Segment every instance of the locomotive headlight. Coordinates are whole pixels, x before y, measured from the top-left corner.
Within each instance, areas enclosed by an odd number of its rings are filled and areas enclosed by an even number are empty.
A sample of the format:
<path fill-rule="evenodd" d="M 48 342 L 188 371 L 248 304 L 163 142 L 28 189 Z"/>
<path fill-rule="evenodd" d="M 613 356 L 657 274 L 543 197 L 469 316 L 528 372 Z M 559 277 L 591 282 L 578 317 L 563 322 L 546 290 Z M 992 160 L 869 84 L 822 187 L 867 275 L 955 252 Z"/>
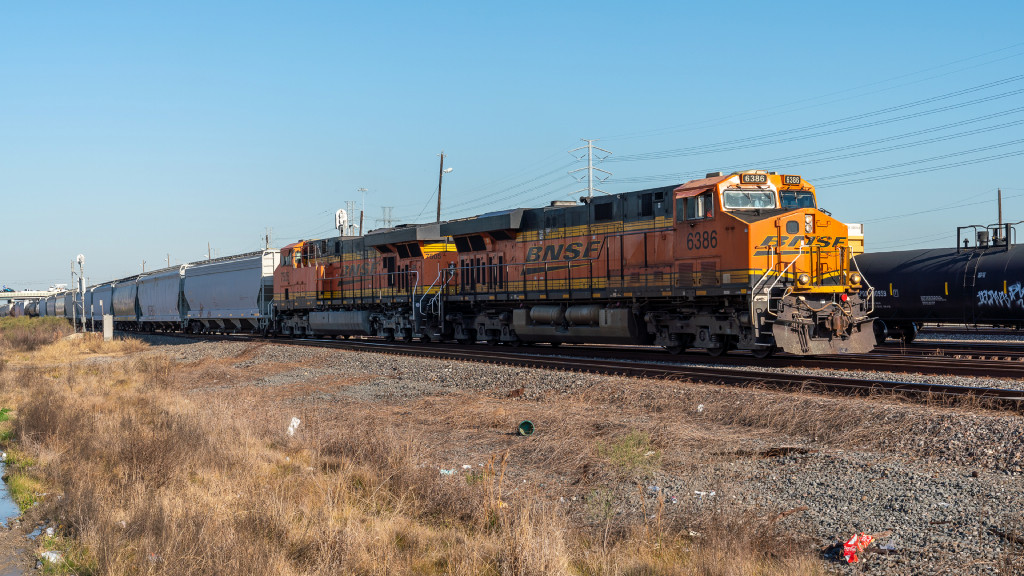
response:
<path fill-rule="evenodd" d="M 810 284 L 811 280 L 810 276 L 805 273 L 798 276 L 797 280 L 797 284 L 801 286 L 806 286 Z"/>
<path fill-rule="evenodd" d="M 854 286 L 860 285 L 862 281 L 862 276 L 858 273 L 852 273 L 849 278 L 850 284 Z"/>
<path fill-rule="evenodd" d="M 805 233 L 813 233 L 814 229 L 814 216 L 811 214 L 805 214 Z"/>

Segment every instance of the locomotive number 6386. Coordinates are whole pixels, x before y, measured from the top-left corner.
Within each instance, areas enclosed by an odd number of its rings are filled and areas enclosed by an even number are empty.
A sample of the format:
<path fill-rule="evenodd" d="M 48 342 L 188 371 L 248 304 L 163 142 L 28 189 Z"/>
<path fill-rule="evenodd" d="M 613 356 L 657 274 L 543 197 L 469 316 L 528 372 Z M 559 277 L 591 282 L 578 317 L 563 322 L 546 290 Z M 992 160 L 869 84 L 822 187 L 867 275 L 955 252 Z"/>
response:
<path fill-rule="evenodd" d="M 710 249 L 716 248 L 718 244 L 717 235 L 717 231 L 713 230 L 712 231 L 692 232 L 687 234 L 687 250 Z"/>

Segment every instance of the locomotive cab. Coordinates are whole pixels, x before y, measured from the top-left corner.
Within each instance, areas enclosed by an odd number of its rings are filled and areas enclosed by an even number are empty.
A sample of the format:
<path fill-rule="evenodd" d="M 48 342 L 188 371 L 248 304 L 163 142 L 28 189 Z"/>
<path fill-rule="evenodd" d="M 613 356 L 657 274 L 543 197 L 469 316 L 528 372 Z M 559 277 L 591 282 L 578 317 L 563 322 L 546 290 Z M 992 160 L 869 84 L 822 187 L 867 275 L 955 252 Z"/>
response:
<path fill-rule="evenodd" d="M 677 285 L 696 300 L 707 302 L 710 311 L 736 309 L 735 302 L 741 299 L 746 302 L 745 310 L 734 312 L 729 323 L 703 322 L 708 326 L 698 326 L 694 341 L 688 343 L 681 334 L 661 339 L 670 350 L 674 339 L 719 353 L 723 346 L 749 349 L 756 355 L 770 355 L 776 348 L 802 355 L 871 351 L 875 342 L 868 315 L 871 297 L 860 296 L 860 276 L 849 269 L 850 256 L 846 226 L 817 208 L 814 188 L 798 176 L 751 171 L 725 175 L 713 172 L 707 178 L 686 183 L 675 190 L 676 215 L 675 246 Z"/>

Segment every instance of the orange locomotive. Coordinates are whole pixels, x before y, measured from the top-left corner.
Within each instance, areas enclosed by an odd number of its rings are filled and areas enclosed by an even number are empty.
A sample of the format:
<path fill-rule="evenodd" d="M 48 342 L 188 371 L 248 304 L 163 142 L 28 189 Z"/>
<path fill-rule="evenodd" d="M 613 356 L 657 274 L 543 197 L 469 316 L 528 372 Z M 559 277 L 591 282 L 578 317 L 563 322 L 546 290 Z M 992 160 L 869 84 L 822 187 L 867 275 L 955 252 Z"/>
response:
<path fill-rule="evenodd" d="M 848 227 L 817 208 L 814 188 L 798 176 L 753 171 L 727 175 L 715 174 L 686 184 L 594 198 L 583 203 L 555 202 L 545 208 L 508 210 L 434 225 L 398 227 L 357 237 L 296 243 L 282 250 L 282 265 L 274 275 L 278 330 L 289 334 L 364 335 L 514 344 L 544 342 L 656 344 L 674 352 L 696 347 L 717 355 L 732 349 L 746 349 L 761 357 L 780 349 L 802 355 L 868 352 L 874 345 L 869 295 L 862 299 L 860 274 L 851 269 Z"/>

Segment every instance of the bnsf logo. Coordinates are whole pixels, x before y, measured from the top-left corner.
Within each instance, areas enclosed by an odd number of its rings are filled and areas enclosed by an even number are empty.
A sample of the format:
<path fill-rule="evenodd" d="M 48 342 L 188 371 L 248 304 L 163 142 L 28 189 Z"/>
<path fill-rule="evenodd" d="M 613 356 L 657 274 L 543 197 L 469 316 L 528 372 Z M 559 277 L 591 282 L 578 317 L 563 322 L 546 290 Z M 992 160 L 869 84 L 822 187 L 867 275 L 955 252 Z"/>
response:
<path fill-rule="evenodd" d="M 370 265 L 366 261 L 361 263 L 347 264 L 343 266 L 342 276 L 353 276 L 366 275 L 370 273 Z"/>
<path fill-rule="evenodd" d="M 601 245 L 601 241 L 592 241 L 588 243 L 576 242 L 565 244 L 542 246 L 533 246 L 528 249 L 526 257 L 526 262 L 550 262 L 562 260 L 569 261 L 582 258 L 586 259 L 599 252 Z"/>
<path fill-rule="evenodd" d="M 838 247 L 846 244 L 847 237 L 816 236 L 806 237 L 801 235 L 795 236 L 776 236 L 772 235 L 765 238 L 757 247 L 766 247 L 774 245 L 779 245 L 787 247 L 798 247 L 801 241 L 807 238 L 807 246 L 823 248 Z"/>

